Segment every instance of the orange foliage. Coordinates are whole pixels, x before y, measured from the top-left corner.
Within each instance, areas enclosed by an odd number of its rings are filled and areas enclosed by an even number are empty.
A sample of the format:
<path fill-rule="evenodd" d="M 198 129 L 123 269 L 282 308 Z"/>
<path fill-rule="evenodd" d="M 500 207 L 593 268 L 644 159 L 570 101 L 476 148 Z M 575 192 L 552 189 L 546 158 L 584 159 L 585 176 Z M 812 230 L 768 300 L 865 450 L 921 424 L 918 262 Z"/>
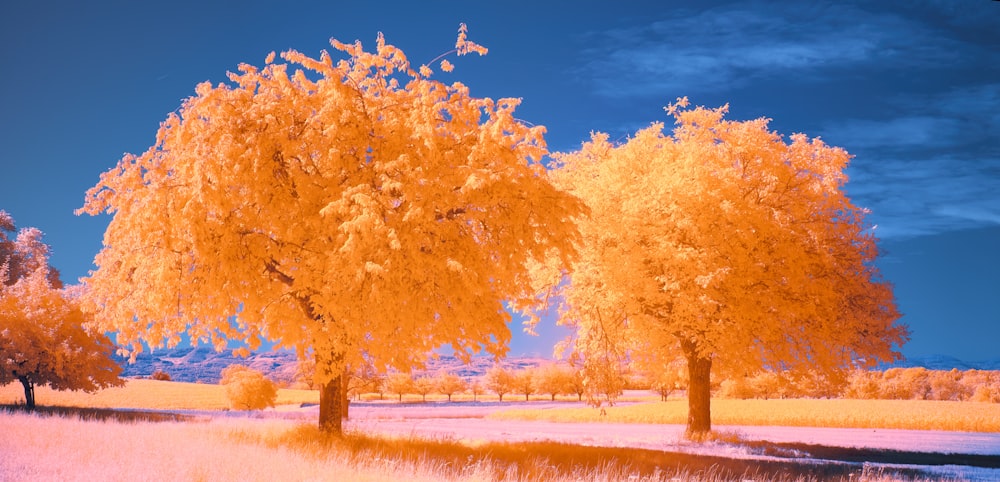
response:
<path fill-rule="evenodd" d="M 92 392 L 102 388 L 122 385 L 123 381 L 118 376 L 122 369 L 112 358 L 115 346 L 106 336 L 85 326 L 88 319 L 79 308 L 79 286 L 63 288 L 57 273 L 48 266 L 48 248 L 41 240 L 41 232 L 33 227 L 21 230 L 13 241 L 7 235 L 6 231 L 14 231 L 13 219 L 0 209 L 0 386 L 17 381 L 24 387 L 27 408 L 35 407 L 34 386 L 48 386 L 57 390 L 81 390 Z"/>
<path fill-rule="evenodd" d="M 654 124 L 620 146 L 610 143 L 606 134 L 597 134 L 577 152 L 556 156 L 561 166 L 553 175 L 559 185 L 586 201 L 591 215 L 580 217 L 581 254 L 564 289 L 563 323 L 577 326 L 576 349 L 586 353 L 610 353 L 631 358 L 652 357 L 663 361 L 683 356 L 689 363 L 691 393 L 701 393 L 706 418 L 711 364 L 749 369 L 769 367 L 835 370 L 863 357 L 870 363 L 899 357 L 892 349 L 907 339 L 907 329 L 899 324 L 891 286 L 881 278 L 873 262 L 877 254 L 874 235 L 865 222 L 866 211 L 853 205 L 843 192 L 848 153 L 797 133 L 788 142 L 769 129 L 766 118 L 742 122 L 723 119 L 726 109 L 687 108 L 686 98 L 668 108 L 678 124 L 672 135 L 663 135 L 663 124 Z"/>
<path fill-rule="evenodd" d="M 346 367 L 371 362 L 383 370 L 422 364 L 428 351 L 449 342 L 461 356 L 483 349 L 501 356 L 510 337 L 503 299 L 520 309 L 534 302 L 536 293 L 525 264 L 555 251 L 565 260 L 575 231 L 569 217 L 580 213 L 579 202 L 554 188 L 539 160 L 546 152 L 542 127 L 528 127 L 513 118 L 518 99 L 475 98 L 462 83 L 446 85 L 412 69 L 403 52 L 378 36 L 375 53 L 366 52 L 360 44 L 330 43 L 347 58 L 338 61 L 324 51 L 317 60 L 292 50 L 280 54 L 288 64 L 268 63 L 261 69 L 245 64 L 229 76 L 233 84 L 199 84 L 194 95 L 162 123 L 153 146 L 140 155 L 127 155 L 89 191 L 82 212 L 113 214 L 89 285 L 88 305 L 103 328 L 118 331 L 119 341 L 138 351 L 144 339 L 154 346 L 178 343 L 182 332 L 222 349 L 230 339 L 242 340 L 255 349 L 263 337 L 317 358 L 316 383 L 338 383 Z M 461 53 L 482 51 L 466 39 L 463 25 L 457 47 Z"/>

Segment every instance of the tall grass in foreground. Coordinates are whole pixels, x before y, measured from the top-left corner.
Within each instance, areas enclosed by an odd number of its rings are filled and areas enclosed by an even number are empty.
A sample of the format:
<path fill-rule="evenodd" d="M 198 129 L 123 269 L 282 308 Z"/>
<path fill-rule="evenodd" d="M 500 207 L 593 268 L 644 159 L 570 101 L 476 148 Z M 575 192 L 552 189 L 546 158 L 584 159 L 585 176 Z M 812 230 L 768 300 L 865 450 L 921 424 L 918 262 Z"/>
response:
<path fill-rule="evenodd" d="M 58 391 L 45 387 L 36 387 L 36 398 L 39 405 L 73 407 L 201 410 L 219 410 L 228 409 L 230 405 L 224 386 L 213 384 L 203 384 L 127 378 L 125 386 L 106 389 L 90 394 L 77 391 Z M 276 405 L 311 403 L 319 403 L 319 392 L 312 390 L 279 389 Z M 23 390 L 19 384 L 15 383 L 0 387 L 0 405 L 16 403 L 23 400 Z"/>
<path fill-rule="evenodd" d="M 749 400 L 713 399 L 711 407 L 713 425 L 799 426 L 843 428 L 869 428 L 982 432 L 1000 432 L 1000 404 L 950 401 L 900 400 L 798 399 Z M 587 407 L 547 409 L 512 409 L 494 413 L 489 418 L 500 419 L 540 420 L 562 422 L 601 422 L 667 424 L 685 424 L 687 419 L 687 400 L 670 400 L 665 402 L 644 403 L 606 408 L 603 416 L 600 411 Z"/>
<path fill-rule="evenodd" d="M 512 482 L 545 481 L 690 481 L 767 480 L 790 481 L 823 480 L 881 481 L 900 480 L 896 475 L 846 467 L 842 464 L 815 466 L 776 462 L 760 463 L 715 457 L 674 454 L 636 449 L 584 447 L 551 443 L 489 443 L 471 446 L 452 441 L 379 438 L 355 433 L 338 439 L 319 432 L 315 427 L 282 420 L 217 419 L 210 422 L 103 422 L 67 417 L 50 417 L 0 411 L 0 425 L 5 429 L 0 441 L 0 480 L 13 482 L 42 480 L 81 481 L 85 480 L 232 481 L 310 480 L 325 481 L 489 481 Z"/>

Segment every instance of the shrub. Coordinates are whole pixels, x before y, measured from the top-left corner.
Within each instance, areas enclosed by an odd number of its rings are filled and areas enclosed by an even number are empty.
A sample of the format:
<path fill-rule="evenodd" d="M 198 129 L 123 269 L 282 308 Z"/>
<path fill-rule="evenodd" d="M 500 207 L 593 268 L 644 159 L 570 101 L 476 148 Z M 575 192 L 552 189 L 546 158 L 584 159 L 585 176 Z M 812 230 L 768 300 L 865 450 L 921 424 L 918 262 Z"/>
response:
<path fill-rule="evenodd" d="M 157 370 L 149 377 L 154 380 L 165 381 L 171 381 L 171 376 L 166 372 L 162 370 Z"/>
<path fill-rule="evenodd" d="M 221 382 L 225 387 L 226 394 L 232 408 L 243 410 L 256 410 L 274 406 L 277 398 L 277 388 L 273 382 L 265 377 L 261 372 L 242 365 L 232 365 L 222 371 L 222 378 Z"/>

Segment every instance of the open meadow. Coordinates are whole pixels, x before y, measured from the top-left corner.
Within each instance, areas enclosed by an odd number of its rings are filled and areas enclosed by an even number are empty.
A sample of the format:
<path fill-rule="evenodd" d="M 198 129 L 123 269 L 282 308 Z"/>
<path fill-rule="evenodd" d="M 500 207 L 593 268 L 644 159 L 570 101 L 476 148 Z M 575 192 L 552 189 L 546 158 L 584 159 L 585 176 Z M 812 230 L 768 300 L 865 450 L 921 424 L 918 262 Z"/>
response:
<path fill-rule="evenodd" d="M 281 390 L 277 408 L 252 413 L 229 411 L 222 386 L 148 380 L 129 380 L 127 386 L 89 394 L 38 389 L 38 400 L 43 406 L 84 407 L 42 411 L 42 415 L 0 411 L 4 436 L 0 438 L 0 480 L 398 480 L 674 480 L 858 480 L 860 474 L 871 480 L 927 479 L 990 480 L 1000 475 L 1000 433 L 995 405 L 960 402 L 813 400 L 713 400 L 713 415 L 720 432 L 714 439 L 698 443 L 683 439 L 683 401 L 654 402 L 634 393 L 626 403 L 601 411 L 570 400 L 499 401 L 493 399 L 420 402 L 370 399 L 353 403 L 347 438 L 331 439 L 314 428 L 318 393 L 307 390 Z M 15 384 L 0 388 L 0 405 L 15 405 L 22 395 Z M 824 424 L 828 427 L 887 427 L 879 430 L 780 427 Z M 966 426 L 969 432 L 926 430 L 914 428 Z M 890 441 L 864 444 L 874 434 Z M 898 426 L 903 418 L 913 421 L 909 426 Z M 129 411 L 95 410 L 99 407 Z"/>
<path fill-rule="evenodd" d="M 759 400 L 712 399 L 712 418 L 715 425 L 741 425 L 928 430 L 971 432 L 1000 432 L 1000 404 L 992 403 L 923 400 L 785 399 Z M 493 418 L 563 422 L 608 422 L 654 424 L 684 424 L 687 416 L 687 400 L 675 399 L 669 401 L 619 405 L 605 408 L 604 413 L 588 407 L 578 407 L 540 410 L 531 408 L 512 409 L 492 414 Z"/>

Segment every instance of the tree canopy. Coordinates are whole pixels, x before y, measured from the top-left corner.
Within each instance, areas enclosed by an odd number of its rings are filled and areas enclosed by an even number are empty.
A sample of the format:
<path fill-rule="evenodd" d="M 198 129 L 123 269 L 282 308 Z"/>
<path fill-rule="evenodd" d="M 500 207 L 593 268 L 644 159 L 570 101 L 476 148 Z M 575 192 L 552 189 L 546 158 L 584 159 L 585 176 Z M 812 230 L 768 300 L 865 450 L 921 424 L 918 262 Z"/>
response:
<path fill-rule="evenodd" d="M 447 343 L 463 356 L 483 349 L 501 356 L 510 337 L 505 302 L 517 310 L 534 302 L 537 291 L 527 266 L 530 261 L 554 254 L 567 262 L 576 230 L 571 220 L 583 207 L 576 199 L 554 188 L 540 159 L 546 152 L 542 127 L 530 127 L 513 117 L 519 99 L 474 98 L 464 84 L 435 81 L 430 66 L 412 67 L 403 52 L 378 36 L 375 53 L 331 39 L 331 45 L 346 57 L 338 61 L 325 51 L 316 60 L 294 50 L 280 54 L 287 63 L 275 63 L 272 52 L 261 69 L 243 63 L 226 84 L 204 84 L 160 125 L 155 144 L 140 155 L 127 154 L 89 190 L 82 212 L 112 214 L 95 270 L 87 280 L 89 308 L 104 329 L 117 331 L 119 341 L 138 352 L 143 340 L 154 346 L 177 343 L 182 333 L 222 348 L 230 340 L 242 340 L 253 350 L 265 338 L 317 360 L 316 380 L 332 398 L 339 391 L 344 368 L 370 362 L 382 368 L 407 369 L 424 361 L 427 351 Z M 339 405 L 321 399 L 320 426 L 340 431 Z M 467 40 L 463 24 L 454 51 L 485 53 L 485 49 Z M 442 61 L 442 71 L 454 66 Z"/>
<path fill-rule="evenodd" d="M 88 319 L 79 308 L 80 285 L 63 288 L 56 271 L 48 265 L 48 246 L 41 241 L 42 233 L 36 228 L 21 229 L 13 240 L 6 233 L 15 231 L 13 219 L 4 211 L 0 210 L 0 314 L 0 386 L 17 381 L 23 385 L 27 409 L 35 408 L 34 387 L 47 385 L 56 390 L 82 390 L 90 392 L 124 383 L 118 376 L 122 368 L 113 360 L 114 344 L 105 335 L 94 331 L 84 325 Z"/>
<path fill-rule="evenodd" d="M 734 121 L 724 119 L 725 109 L 688 108 L 686 98 L 667 108 L 678 123 L 671 136 L 663 134 L 663 124 L 653 124 L 619 146 L 608 141 L 607 135 L 597 133 L 577 152 L 556 156 L 560 166 L 553 175 L 558 185 L 587 202 L 589 215 L 579 217 L 581 254 L 563 288 L 562 322 L 577 326 L 576 349 L 586 354 L 610 354 L 617 358 L 686 358 L 691 382 L 689 431 L 709 431 L 709 377 L 713 366 L 791 370 L 801 367 L 833 371 L 860 361 L 870 364 L 900 356 L 892 349 L 907 339 L 907 329 L 899 323 L 891 286 L 882 279 L 874 262 L 878 252 L 873 229 L 864 221 L 867 211 L 854 205 L 842 190 L 849 153 L 797 133 L 788 142 L 768 128 L 768 120 Z"/>

